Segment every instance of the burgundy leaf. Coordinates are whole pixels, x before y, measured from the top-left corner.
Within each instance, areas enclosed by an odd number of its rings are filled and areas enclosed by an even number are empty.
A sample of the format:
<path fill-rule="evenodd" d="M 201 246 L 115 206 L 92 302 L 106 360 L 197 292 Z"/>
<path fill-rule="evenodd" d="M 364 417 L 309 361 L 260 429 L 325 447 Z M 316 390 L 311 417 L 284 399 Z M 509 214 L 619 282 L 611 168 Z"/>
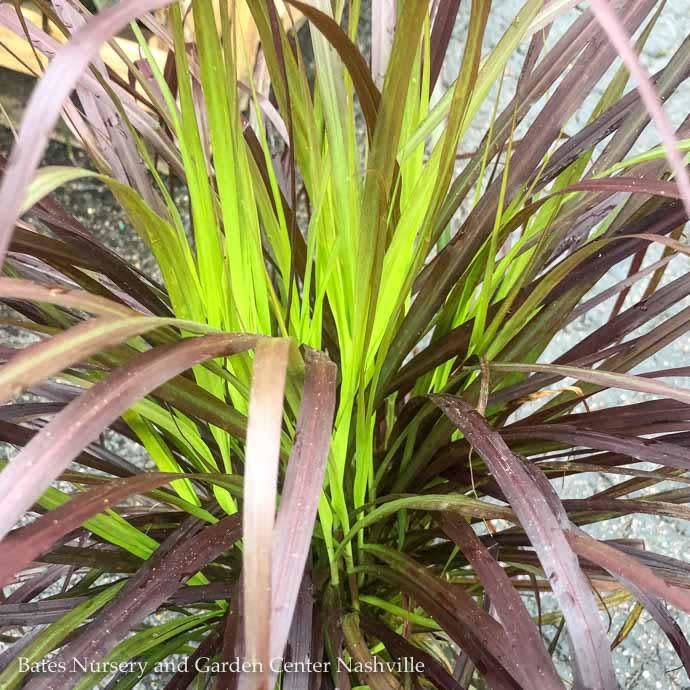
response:
<path fill-rule="evenodd" d="M 268 690 L 270 673 L 271 625 L 272 596 L 271 589 L 273 533 L 274 528 L 283 408 L 283 400 L 290 343 L 287 339 L 260 341 L 257 346 L 253 369 L 245 453 L 243 524 L 243 584 L 246 657 L 250 662 L 260 665 L 261 670 L 243 674 L 241 680 L 247 687 L 259 690 Z"/>
<path fill-rule="evenodd" d="M 660 599 L 644 591 L 628 580 L 619 576 L 617 578 L 625 588 L 629 590 L 638 601 L 647 611 L 651 617 L 659 626 L 665 634 L 678 655 L 686 671 L 690 673 L 690 646 L 681 628 L 668 611 Z"/>
<path fill-rule="evenodd" d="M 61 46 L 32 94 L 24 114 L 18 138 L 11 155 L 0 186 L 0 207 L 3 211 L 0 221 L 0 262 L 4 259 L 24 198 L 25 192 L 39 164 L 48 142 L 49 137 L 58 120 L 62 106 L 91 62 L 98 57 L 101 46 L 124 28 L 136 17 L 169 4 L 171 0 L 121 0 L 93 17 L 88 24 L 75 33 L 70 41 Z"/>
<path fill-rule="evenodd" d="M 461 517 L 447 512 L 441 514 L 437 519 L 442 529 L 455 543 L 466 557 L 481 581 L 507 633 L 524 652 L 524 661 L 525 675 L 529 677 L 530 687 L 559 688 L 563 687 L 539 633 L 520 596 L 514 587 L 509 577 L 478 538 L 471 526 Z"/>
<path fill-rule="evenodd" d="M 379 639 L 386 647 L 393 658 L 402 658 L 407 657 L 421 663 L 423 669 L 422 673 L 434 686 L 443 690 L 464 690 L 461 686 L 434 657 L 391 630 L 384 624 L 374 619 L 362 616 L 360 624 L 363 631 Z"/>
<path fill-rule="evenodd" d="M 92 516 L 115 506 L 121 501 L 133 494 L 145 492 L 172 481 L 179 476 L 173 473 L 148 473 L 125 479 L 114 480 L 77 495 L 71 500 L 59 507 L 45 514 L 33 522 L 8 534 L 0 543 L 0 586 L 7 584 L 12 576 L 63 537 L 79 527 Z"/>
<path fill-rule="evenodd" d="M 287 662 L 300 664 L 319 661 L 315 656 L 315 650 L 312 650 L 313 630 L 314 623 L 313 616 L 314 602 L 311 579 L 305 573 L 300 587 L 288 638 L 287 648 L 284 657 Z M 309 690 L 312 671 L 304 670 L 298 667 L 284 672 L 281 690 Z M 284 658 L 282 652 L 280 658 Z"/>
<path fill-rule="evenodd" d="M 645 67 L 641 63 L 627 32 L 608 0 L 590 0 L 591 8 L 635 80 L 641 97 L 657 127 L 666 152 L 667 158 L 674 173 L 687 214 L 690 215 L 690 179 L 677 143 L 673 130 Z"/>
<path fill-rule="evenodd" d="M 197 664 L 202 666 L 205 659 L 213 658 L 222 640 L 222 625 L 205 637 L 194 652 L 188 657 L 186 667 L 181 669 L 175 673 L 165 686 L 163 690 L 186 690 L 197 675 L 198 675 Z"/>
<path fill-rule="evenodd" d="M 596 540 L 580 530 L 570 530 L 567 535 L 568 540 L 577 554 L 603 568 L 616 577 L 622 577 L 636 585 L 641 591 L 664 600 L 690 614 L 690 592 L 686 589 L 669 583 L 633 556 L 615 547 Z"/>
<path fill-rule="evenodd" d="M 503 626 L 485 612 L 462 587 L 454 587 L 431 574 L 431 572 L 409 557 L 382 546 L 368 544 L 363 548 L 391 565 L 389 569 L 375 568 L 375 573 L 406 593 L 434 618 L 460 648 L 466 652 L 491 688 L 511 688 L 524 687 L 521 651 L 506 634 Z"/>
<path fill-rule="evenodd" d="M 296 0 L 285 0 L 285 2 L 293 6 L 306 16 L 328 40 L 333 47 L 338 53 L 350 75 L 360 103 L 367 126 L 368 135 L 371 139 L 374 133 L 381 95 L 373 80 L 369 68 L 357 47 L 352 42 L 347 35 L 333 19 L 309 4 Z"/>
<path fill-rule="evenodd" d="M 430 49 L 430 88 L 433 90 L 439 78 L 448 47 L 456 21 L 457 15 L 461 4 L 461 0 L 444 0 L 439 3 L 437 11 L 435 15 L 431 34 Z"/>
<path fill-rule="evenodd" d="M 236 515 L 226 517 L 214 525 L 201 529 L 203 523 L 191 517 L 163 543 L 152 556 L 127 583 L 114 599 L 102 609 L 93 621 L 58 653 L 54 660 L 62 662 L 64 670 L 49 674 L 40 674 L 33 677 L 26 686 L 27 690 L 66 690 L 73 687 L 84 672 L 70 661 L 77 658 L 87 664 L 93 660 L 101 659 L 135 627 L 140 624 L 175 592 L 183 586 L 187 579 L 221 554 L 240 538 L 241 532 L 239 519 Z"/>
<path fill-rule="evenodd" d="M 591 588 L 580 567 L 576 556 L 566 538 L 561 518 L 562 508 L 558 512 L 557 498 L 536 484 L 533 475 L 510 450 L 503 440 L 471 406 L 462 399 L 449 396 L 434 396 L 432 399 L 464 435 L 481 456 L 515 512 L 535 549 L 564 615 L 572 643 L 577 667 L 585 687 L 606 689 L 616 687 L 617 683 L 604 629 Z"/>
<path fill-rule="evenodd" d="M 287 469 L 274 531 L 273 546 L 271 656 L 282 656 L 309 550 L 329 451 L 335 406 L 336 368 L 324 354 L 308 349 L 305 354 L 305 382 L 295 440 Z"/>
<path fill-rule="evenodd" d="M 211 358 L 228 355 L 247 350 L 255 345 L 256 338 L 251 336 L 229 334 L 205 336 L 186 340 L 176 344 L 158 347 L 137 356 L 67 405 L 41 432 L 34 437 L 0 474 L 0 497 L 4 507 L 0 514 L 0 536 L 4 536 L 22 515 L 71 461 L 81 451 L 136 401 L 154 390 L 164 382 L 197 364 Z"/>
<path fill-rule="evenodd" d="M 9 398 L 18 395 L 31 386 L 58 373 L 71 365 L 84 360 L 100 351 L 157 328 L 167 325 L 172 322 L 153 317 L 136 316 L 129 318 L 102 317 L 82 322 L 73 327 L 50 338 L 30 345 L 22 350 L 0 369 L 0 404 Z"/>

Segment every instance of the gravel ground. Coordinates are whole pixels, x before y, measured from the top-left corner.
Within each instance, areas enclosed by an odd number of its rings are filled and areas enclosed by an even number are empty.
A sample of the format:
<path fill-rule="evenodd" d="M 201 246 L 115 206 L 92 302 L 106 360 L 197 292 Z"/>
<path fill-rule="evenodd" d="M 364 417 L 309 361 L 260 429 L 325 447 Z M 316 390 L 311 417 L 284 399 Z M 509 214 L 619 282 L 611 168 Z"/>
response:
<path fill-rule="evenodd" d="M 631 636 L 613 653 L 619 679 L 623 687 L 640 689 L 663 688 L 690 688 L 690 683 L 668 641 L 647 615 L 643 615 Z M 131 230 L 110 195 L 97 183 L 86 181 L 73 184 L 58 193 L 62 203 L 101 240 L 144 270 L 155 271 L 153 260 L 143 243 Z M 649 549 L 677 558 L 686 558 L 689 525 L 674 520 L 639 516 L 610 521 L 589 531 L 599 537 L 621 537 L 643 539 Z M 688 0 L 669 0 L 644 53 L 645 63 L 653 72 L 663 66 L 671 53 L 680 43 L 687 28 Z M 550 361 L 577 341 L 606 322 L 613 303 L 608 301 L 562 330 L 546 351 L 543 359 Z M 494 46 L 522 4 L 521 0 L 499 0 L 494 2 L 485 49 Z M 690 339 L 685 337 L 662 350 L 639 370 L 652 370 L 688 364 Z M 441 79 L 448 85 L 457 74 L 467 23 L 469 2 L 461 5 L 461 15 L 450 50 L 450 59 Z M 566 482 L 558 489 L 566 497 L 584 497 L 617 481 L 607 477 L 591 475 Z M 45 157 L 45 163 L 86 165 L 82 152 L 53 141 Z M 666 105 L 673 123 L 678 124 L 687 111 L 690 88 L 687 83 Z M 644 399 L 644 395 L 610 391 L 594 399 L 594 406 L 628 403 Z M 586 105 L 566 128 L 568 132 L 575 132 L 583 125 L 602 92 L 595 89 L 586 100 Z M 523 55 L 518 55 L 506 71 L 502 101 L 506 102 L 515 83 Z M 675 259 L 669 266 L 666 280 L 676 278 L 688 270 L 688 259 Z M 627 264 L 611 272 L 597 288 L 597 292 L 623 278 L 627 270 Z M 471 151 L 481 139 L 485 129 L 478 127 L 470 131 L 462 148 Z M 655 132 L 650 127 L 641 138 L 639 150 L 645 149 L 657 142 Z M 0 151 L 6 153 L 11 143 L 10 131 L 0 127 Z M 623 608 L 613 614 L 612 630 L 619 629 L 629 609 Z M 490 117 L 492 102 L 488 100 L 476 121 L 486 123 Z M 690 617 L 676 616 L 678 623 L 690 636 Z M 552 42 L 562 31 L 564 23 L 558 21 L 548 41 Z M 641 287 L 635 286 L 629 299 L 630 304 L 640 296 Z M 178 199 L 182 209 L 187 207 L 186 196 L 180 191 Z M 16 332 L 6 334 L 18 343 L 22 337 Z M 9 81 L 1 74 L 4 92 Z M 678 382 L 687 386 L 690 380 Z M 159 687 L 155 684 L 140 687 Z"/>
<path fill-rule="evenodd" d="M 690 682 L 668 640 L 645 612 L 629 638 L 614 651 L 614 660 L 619 680 L 625 688 L 646 689 L 677 689 L 690 687 Z M 648 516 L 635 516 L 610 521 L 589 529 L 590 533 L 600 538 L 620 538 L 643 539 L 648 549 L 676 558 L 687 559 L 690 533 L 690 525 L 682 521 Z M 662 68 L 683 39 L 687 30 L 688 0 L 669 0 L 643 52 L 644 61 L 651 73 Z M 613 298 L 564 328 L 545 351 L 542 361 L 550 361 L 587 335 L 607 322 L 613 305 Z M 690 357 L 690 337 L 685 336 L 662 350 L 637 370 L 645 371 L 688 365 Z M 583 498 L 623 479 L 590 474 L 563 483 L 558 489 L 563 498 Z M 518 0 L 501 0 L 493 3 L 486 48 L 495 45 L 523 3 Z M 458 72 L 468 18 L 468 3 L 461 7 L 462 17 L 456 28 L 450 52 L 451 58 L 442 76 L 447 87 Z M 674 125 L 679 125 L 687 113 L 690 102 L 690 85 L 687 81 L 666 104 L 666 110 Z M 595 397 L 592 407 L 602 407 L 642 401 L 647 395 L 611 390 Z M 585 105 L 565 128 L 568 133 L 574 133 L 587 123 L 588 116 L 603 92 L 603 88 L 597 88 L 586 98 Z M 506 72 L 501 101 L 507 104 L 519 73 L 524 52 L 511 61 Z M 665 281 L 669 281 L 687 272 L 690 265 L 687 257 L 679 257 L 670 262 Z M 615 267 L 597 287 L 596 292 L 618 282 L 627 275 L 628 263 Z M 642 135 L 634 152 L 645 150 L 659 142 L 654 127 L 650 126 Z M 483 127 L 476 127 L 469 132 L 462 150 L 473 150 L 479 143 L 485 131 Z M 625 619 L 630 607 L 624 607 L 613 614 L 612 630 L 617 630 Z M 686 634 L 690 636 L 690 617 L 674 612 L 675 618 Z M 476 122 L 487 123 L 491 115 L 492 100 L 488 99 Z M 644 285 L 643 281 L 632 289 L 626 305 L 631 305 L 640 298 Z M 554 26 L 547 44 L 551 44 L 562 34 L 565 23 L 559 20 Z M 679 385 L 690 386 L 690 379 L 676 379 Z M 661 253 L 650 252 L 650 263 Z M 688 305 L 686 301 L 676 306 L 676 310 Z"/>

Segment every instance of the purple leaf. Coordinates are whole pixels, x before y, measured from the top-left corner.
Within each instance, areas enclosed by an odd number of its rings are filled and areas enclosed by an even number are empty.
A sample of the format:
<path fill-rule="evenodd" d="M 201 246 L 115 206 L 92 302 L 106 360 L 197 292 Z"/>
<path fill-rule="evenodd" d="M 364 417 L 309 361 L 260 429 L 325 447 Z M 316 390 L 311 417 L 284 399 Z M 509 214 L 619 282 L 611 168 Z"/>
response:
<path fill-rule="evenodd" d="M 0 206 L 3 210 L 0 220 L 0 262 L 4 259 L 13 231 L 15 223 L 19 217 L 26 190 L 39 164 L 48 142 L 49 136 L 57 123 L 62 106 L 91 62 L 96 59 L 103 44 L 128 25 L 136 17 L 169 4 L 171 0 L 121 0 L 92 18 L 89 23 L 75 33 L 69 42 L 60 47 L 45 73 L 32 94 L 24 114 L 17 141 L 11 155 L 0 186 Z"/>
<path fill-rule="evenodd" d="M 596 540 L 580 530 L 573 529 L 567 533 L 568 540 L 577 554 L 603 568 L 616 577 L 623 578 L 631 582 L 644 592 L 664 600 L 690 614 L 690 590 L 671 584 L 658 575 L 651 569 L 638 561 L 635 557 L 612 546 Z"/>
<path fill-rule="evenodd" d="M 243 571 L 245 639 L 247 661 L 261 665 L 261 671 L 243 674 L 241 686 L 263 690 L 268 690 L 270 667 L 272 549 L 277 489 L 284 393 L 290 346 L 289 339 L 263 340 L 258 343 L 254 360 L 248 418 L 244 480 L 243 537 Z"/>
<path fill-rule="evenodd" d="M 590 0 L 590 5 L 593 12 L 635 80 L 641 97 L 657 127 L 666 152 L 667 158 L 675 176 L 686 212 L 690 216 L 690 179 L 678 146 L 673 130 L 650 78 L 648 71 L 642 64 L 623 25 L 608 0 Z"/>
<path fill-rule="evenodd" d="M 133 477 L 112 481 L 79 494 L 63 505 L 47 513 L 28 525 L 12 532 L 0 542 L 0 586 L 7 584 L 13 574 L 17 573 L 39 555 L 44 552 L 60 539 L 79 527 L 92 516 L 116 505 L 125 498 L 133 494 L 149 491 L 163 484 L 167 484 L 179 476 L 173 473 L 146 473 Z"/>
<path fill-rule="evenodd" d="M 335 405 L 336 367 L 324 354 L 308 349 L 305 354 L 305 383 L 294 445 L 288 464 L 273 536 L 273 548 L 271 657 L 279 657 L 283 653 L 311 543 L 318 504 L 321 493 L 330 444 Z"/>
<path fill-rule="evenodd" d="M 135 402 L 159 387 L 163 383 L 193 366 L 214 357 L 226 356 L 252 348 L 256 342 L 255 336 L 224 334 L 188 339 L 176 344 L 161 346 L 139 355 L 71 402 L 16 456 L 0 474 L 0 499 L 2 503 L 0 514 L 0 536 L 4 536 L 16 522 L 61 472 L 71 463 L 72 459 Z"/>
<path fill-rule="evenodd" d="M 183 586 L 187 579 L 220 555 L 239 539 L 241 532 L 238 515 L 233 515 L 202 529 L 202 522 L 191 517 L 166 540 L 127 583 L 112 602 L 106 605 L 91 623 L 56 655 L 55 660 L 62 663 L 65 670 L 34 676 L 26 686 L 27 690 L 66 690 L 73 687 L 85 671 L 70 662 L 74 659 L 83 660 L 85 664 L 105 657 L 132 629 L 140 624 L 174 593 Z"/>
<path fill-rule="evenodd" d="M 522 650 L 524 654 L 524 672 L 531 686 L 543 688 L 564 688 L 544 645 L 538 630 L 528 612 L 522 599 L 505 572 L 478 538 L 470 525 L 460 516 L 445 511 L 437 519 L 442 529 L 459 548 L 468 560 L 484 587 L 507 633 Z"/>
<path fill-rule="evenodd" d="M 481 456 L 506 497 L 535 549 L 553 591 L 563 612 L 573 647 L 576 662 L 584 687 L 605 689 L 618 687 L 604 628 L 590 586 L 579 565 L 577 558 L 564 533 L 567 518 L 554 493 L 546 490 L 533 476 L 540 470 L 528 471 L 526 466 L 512 453 L 498 433 L 463 399 L 445 396 L 432 396 L 433 401 L 464 434 L 467 440 Z M 551 489 L 545 477 L 543 482 Z"/>
<path fill-rule="evenodd" d="M 430 88 L 433 89 L 437 82 L 440 75 L 443 64 L 461 3 L 461 0 L 444 0 L 439 3 L 435 17 L 431 34 L 430 47 Z"/>

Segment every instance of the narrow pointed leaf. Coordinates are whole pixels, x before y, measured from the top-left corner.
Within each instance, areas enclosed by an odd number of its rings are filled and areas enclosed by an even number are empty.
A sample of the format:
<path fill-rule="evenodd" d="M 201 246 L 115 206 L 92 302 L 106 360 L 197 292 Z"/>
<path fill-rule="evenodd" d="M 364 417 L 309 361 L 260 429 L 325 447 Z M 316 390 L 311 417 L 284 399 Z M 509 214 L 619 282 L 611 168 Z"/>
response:
<path fill-rule="evenodd" d="M 584 686 L 603 689 L 617 686 L 605 632 L 590 587 L 580 568 L 576 556 L 567 540 L 553 503 L 557 499 L 544 493 L 502 439 L 471 406 L 461 399 L 448 396 L 434 396 L 433 401 L 465 435 L 469 443 L 478 451 L 514 510 L 537 553 L 564 615 Z"/>
<path fill-rule="evenodd" d="M 171 0 L 122 0 L 97 15 L 75 34 L 75 38 L 60 48 L 33 93 L 24 115 L 18 139 L 11 155 L 0 186 L 0 205 L 4 210 L 0 223 L 0 261 L 4 260 L 11 238 L 15 223 L 19 216 L 26 190 L 47 145 L 49 136 L 56 124 L 63 104 L 67 99 L 91 61 L 98 56 L 101 46 L 139 15 L 168 5 Z"/>
<path fill-rule="evenodd" d="M 0 535 L 4 536 L 22 515 L 71 461 L 83 449 L 134 403 L 174 376 L 205 360 L 246 350 L 254 346 L 256 338 L 242 335 L 216 335 L 191 339 L 177 344 L 156 348 L 136 357 L 103 381 L 95 385 L 68 405 L 19 453 L 0 474 L 0 497 L 4 506 L 0 517 Z"/>
<path fill-rule="evenodd" d="M 282 656 L 309 551 L 318 504 L 323 484 L 330 443 L 335 404 L 336 367 L 323 354 L 308 350 L 305 356 L 305 382 L 295 442 L 289 459 L 274 531 L 272 562 L 272 604 L 271 657 Z"/>
<path fill-rule="evenodd" d="M 271 584 L 273 537 L 277 492 L 278 469 L 284 393 L 290 344 L 288 340 L 264 340 L 259 342 L 254 361 L 248 420 L 244 482 L 243 535 L 243 567 L 245 639 L 247 660 L 260 665 L 261 671 L 244 675 L 248 687 L 267 690 L 270 671 L 271 619 Z"/>
<path fill-rule="evenodd" d="M 70 662 L 76 658 L 84 661 L 88 667 L 90 661 L 104 658 L 115 645 L 125 638 L 126 634 L 157 609 L 166 599 L 183 586 L 187 579 L 228 548 L 239 539 L 241 532 L 238 516 L 228 516 L 216 524 L 200 530 L 200 522 L 192 517 L 178 529 L 163 543 L 152 557 L 124 586 L 113 601 L 108 604 L 79 636 L 61 650 L 57 657 L 62 663 L 62 670 L 49 674 L 38 674 L 25 686 L 32 690 L 66 690 L 73 687 L 84 672 L 80 666 Z"/>

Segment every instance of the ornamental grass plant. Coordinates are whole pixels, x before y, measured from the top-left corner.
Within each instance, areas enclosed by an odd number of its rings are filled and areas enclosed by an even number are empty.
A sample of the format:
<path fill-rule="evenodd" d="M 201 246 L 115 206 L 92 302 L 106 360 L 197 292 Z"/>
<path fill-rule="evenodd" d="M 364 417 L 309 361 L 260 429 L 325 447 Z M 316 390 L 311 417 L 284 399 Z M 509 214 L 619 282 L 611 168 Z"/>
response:
<path fill-rule="evenodd" d="M 645 610 L 690 670 L 690 648 L 675 613 L 690 613 L 689 564 L 625 538 L 597 539 L 597 525 L 638 513 L 677 520 L 689 519 L 690 390 L 677 383 L 690 368 L 649 369 L 650 358 L 690 328 L 690 275 L 668 279 L 668 265 L 690 251 L 683 237 L 690 201 L 685 155 L 690 149 L 690 113 L 674 134 L 661 105 L 690 77 L 690 35 L 650 77 L 636 58 L 656 27 L 664 1 L 526 1 L 493 49 L 486 42 L 498 2 L 447 0 L 312 0 L 245 0 L 260 38 L 260 56 L 246 56 L 233 2 L 122 0 L 95 14 L 77 0 L 34 0 L 63 41 L 23 15 L 19 2 L 0 3 L 0 23 L 50 60 L 29 101 L 12 153 L 2 164 L 0 243 L 3 324 L 30 334 L 32 343 L 20 349 L 7 342 L 0 351 L 0 438 L 11 450 L 0 471 L 0 640 L 0 687 L 51 690 L 97 688 L 345 690 L 618 688 L 612 656 Z M 145 273 L 103 244 L 54 197 L 58 188 L 88 178 L 106 187 L 155 258 L 157 271 Z M 49 137 L 61 118 L 87 154 L 89 167 L 40 166 Z M 611 317 L 553 359 L 544 354 L 556 337 L 601 304 L 611 304 Z M 467 17 L 458 74 L 446 91 L 438 80 L 460 15 Z M 609 488 L 574 500 L 562 489 L 573 478 L 600 474 L 616 479 Z M 645 394 L 643 401 L 596 407 L 604 392 L 615 389 Z M 130 60 L 114 39 L 124 31 L 140 45 L 140 59 Z M 630 153 L 652 119 L 659 145 Z M 572 127 L 595 88 L 602 94 L 582 128 Z M 106 442 L 117 437 L 151 461 L 143 465 Z M 608 629 L 607 613 L 628 606 L 622 627 Z M 504 73 L 518 53 L 520 73 L 509 85 Z M 484 137 L 468 154 L 468 132 L 480 126 Z M 179 208 L 172 186 L 186 188 L 189 208 Z M 299 41 L 284 12 L 305 25 Z M 237 64 L 260 66 L 240 81 Z M 602 287 L 615 269 L 626 276 Z"/>

